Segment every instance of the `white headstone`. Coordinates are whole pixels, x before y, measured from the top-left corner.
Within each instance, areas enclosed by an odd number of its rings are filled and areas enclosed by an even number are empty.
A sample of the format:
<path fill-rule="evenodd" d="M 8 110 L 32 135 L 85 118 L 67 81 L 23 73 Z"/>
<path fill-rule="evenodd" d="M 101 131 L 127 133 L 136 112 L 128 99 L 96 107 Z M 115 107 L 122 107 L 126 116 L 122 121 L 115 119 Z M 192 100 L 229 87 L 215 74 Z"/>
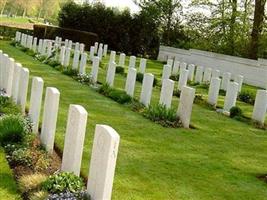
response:
<path fill-rule="evenodd" d="M 32 82 L 31 94 L 30 101 L 29 116 L 33 123 L 33 133 L 37 134 L 38 132 L 39 122 L 39 118 L 41 109 L 42 97 L 43 91 L 43 87 L 44 83 L 42 78 L 38 77 L 33 77 Z"/>
<path fill-rule="evenodd" d="M 165 108 L 170 108 L 171 106 L 172 99 L 174 87 L 174 83 L 176 83 L 172 80 L 168 79 L 164 79 L 162 82 L 162 86 L 161 90 L 160 99 L 159 103 L 165 106 L 167 107 Z"/>
<path fill-rule="evenodd" d="M 71 48 L 66 48 L 66 50 L 64 58 L 64 66 L 67 67 L 70 65 L 70 60 L 71 52 Z"/>
<path fill-rule="evenodd" d="M 243 81 L 244 77 L 242 75 L 239 75 L 235 76 L 234 82 L 238 83 L 239 85 L 239 92 L 241 92 Z"/>
<path fill-rule="evenodd" d="M 60 37 L 58 37 L 58 46 L 61 47 L 62 43 L 62 38 Z"/>
<path fill-rule="evenodd" d="M 181 63 L 180 64 L 180 72 L 183 70 L 187 69 L 187 63 L 183 62 Z"/>
<path fill-rule="evenodd" d="M 119 66 L 122 66 L 122 68 L 125 64 L 125 59 L 126 55 L 123 53 L 121 53 L 119 59 Z"/>
<path fill-rule="evenodd" d="M 80 171 L 82 158 L 83 149 L 85 133 L 86 132 L 87 116 L 87 112 L 82 106 L 78 105 L 70 105 L 68 116 L 68 120 L 67 125 L 65 137 L 64 147 L 62 161 L 62 165 L 61 167 L 62 171 L 71 172 L 78 176 L 80 175 Z"/>
<path fill-rule="evenodd" d="M 30 35 L 26 35 L 26 48 L 29 48 L 30 44 L 29 45 L 30 41 L 29 38 L 30 40 Z"/>
<path fill-rule="evenodd" d="M 33 36 L 28 35 L 27 38 L 27 48 L 32 49 Z"/>
<path fill-rule="evenodd" d="M 29 70 L 26 68 L 22 68 L 20 74 L 20 78 L 18 94 L 17 104 L 21 106 L 22 114 L 25 114 L 25 109 L 27 101 L 28 84 L 29 80 Z"/>
<path fill-rule="evenodd" d="M 144 74 L 146 70 L 146 66 L 147 60 L 143 58 L 141 58 L 140 61 L 139 72 L 143 74 Z"/>
<path fill-rule="evenodd" d="M 100 44 L 98 51 L 98 56 L 100 60 L 102 60 L 103 54 L 103 49 L 101 45 Z"/>
<path fill-rule="evenodd" d="M 230 111 L 230 109 L 236 105 L 236 101 L 238 93 L 239 86 L 238 83 L 232 82 L 231 81 L 228 85 L 228 86 L 224 102 L 224 110 L 228 112 Z"/>
<path fill-rule="evenodd" d="M 74 51 L 78 51 L 80 47 L 80 46 L 79 42 L 76 42 L 75 45 Z"/>
<path fill-rule="evenodd" d="M 22 33 L 20 44 L 23 46 L 24 46 L 24 35 L 26 34 Z"/>
<path fill-rule="evenodd" d="M 107 56 L 108 46 L 107 44 L 104 45 L 103 56 L 106 57 Z"/>
<path fill-rule="evenodd" d="M 27 35 L 25 34 L 23 34 L 22 46 L 25 47 L 26 47 L 27 43 Z"/>
<path fill-rule="evenodd" d="M 1 70 L 1 77 L 0 82 L 1 80 L 1 88 L 6 90 L 7 89 L 8 73 L 8 66 L 10 65 L 10 61 L 8 55 L 6 54 L 2 54 Z"/>
<path fill-rule="evenodd" d="M 68 42 L 68 46 L 67 47 L 71 49 L 72 49 L 72 42 L 73 44 L 72 40 L 69 40 Z"/>
<path fill-rule="evenodd" d="M 265 90 L 258 90 L 257 93 L 254 106 L 252 117 L 252 119 L 256 121 L 262 125 L 264 124 L 266 114 L 267 110 L 267 91 Z"/>
<path fill-rule="evenodd" d="M 210 87 L 209 85 L 208 98 L 208 103 L 211 105 L 216 106 L 217 104 L 220 88 L 221 79 L 216 77 L 213 77 L 211 80 Z"/>
<path fill-rule="evenodd" d="M 131 67 L 135 68 L 136 64 L 136 57 L 134 56 L 130 56 L 129 63 L 129 67 Z"/>
<path fill-rule="evenodd" d="M 136 81 L 136 76 L 137 72 L 135 68 L 129 68 L 128 71 L 127 77 L 126 81 L 125 90 L 128 95 L 132 97 L 134 96 L 135 85 Z"/>
<path fill-rule="evenodd" d="M 0 89 L 4 88 L 3 87 L 3 79 L 4 67 L 4 63 L 3 65 L 4 61 L 3 52 L 4 51 L 0 50 Z"/>
<path fill-rule="evenodd" d="M 37 50 L 37 41 L 38 41 L 37 37 L 34 37 L 32 49 L 35 53 Z"/>
<path fill-rule="evenodd" d="M 49 41 L 47 43 L 47 55 L 49 58 L 52 54 L 52 43 L 53 42 Z"/>
<path fill-rule="evenodd" d="M 41 53 L 42 57 L 43 56 L 46 54 L 47 44 L 48 41 L 47 40 L 43 40 L 42 48 Z"/>
<path fill-rule="evenodd" d="M 78 50 L 77 49 L 74 53 L 74 55 L 72 69 L 78 69 L 80 56 L 80 51 Z"/>
<path fill-rule="evenodd" d="M 39 39 L 38 49 L 38 53 L 41 53 L 42 51 L 42 47 L 43 49 L 42 45 L 43 47 L 43 40 L 41 39 Z"/>
<path fill-rule="evenodd" d="M 55 41 L 54 39 L 55 44 L 58 44 L 58 36 L 56 36 Z"/>
<path fill-rule="evenodd" d="M 195 65 L 194 64 L 190 64 L 188 67 L 188 79 L 189 81 L 193 81 L 194 77 L 195 69 Z"/>
<path fill-rule="evenodd" d="M 21 36 L 21 40 L 20 43 L 23 47 L 23 42 L 24 34 L 22 32 Z"/>
<path fill-rule="evenodd" d="M 110 56 L 110 58 L 109 63 L 114 62 L 116 62 L 116 51 L 111 51 Z"/>
<path fill-rule="evenodd" d="M 173 59 L 168 59 L 167 61 L 167 65 L 169 65 L 172 69 L 174 61 Z"/>
<path fill-rule="evenodd" d="M 82 54 L 84 51 L 85 45 L 82 43 L 80 43 L 79 46 L 79 50 Z"/>
<path fill-rule="evenodd" d="M 212 78 L 219 78 L 220 76 L 220 71 L 218 70 L 213 70 L 212 73 Z"/>
<path fill-rule="evenodd" d="M 65 39 L 64 45 L 67 49 L 69 43 L 68 39 Z"/>
<path fill-rule="evenodd" d="M 86 53 L 82 53 L 81 56 L 80 66 L 79 71 L 80 74 L 85 74 L 86 72 L 87 57 L 87 54 Z"/>
<path fill-rule="evenodd" d="M 21 40 L 22 33 L 20 31 L 18 34 L 18 42 L 22 41 Z"/>
<path fill-rule="evenodd" d="M 61 65 L 64 65 L 65 56 L 65 52 L 66 50 L 65 46 L 62 46 L 60 50 L 59 63 L 60 61 Z"/>
<path fill-rule="evenodd" d="M 195 82 L 198 83 L 202 83 L 203 75 L 203 66 L 198 66 L 196 70 Z"/>
<path fill-rule="evenodd" d="M 190 124 L 192 109 L 195 96 L 195 90 L 196 89 L 185 86 L 182 89 L 180 97 L 180 101 L 177 112 L 177 116 L 178 116 L 182 123 L 184 128 L 189 128 L 190 126 Z"/>
<path fill-rule="evenodd" d="M 94 49 L 95 53 L 94 51 L 95 55 L 98 51 L 98 42 L 95 42 L 94 47 Z"/>
<path fill-rule="evenodd" d="M 212 69 L 210 68 L 205 68 L 203 80 L 203 82 L 208 83 L 210 82 L 212 73 Z"/>
<path fill-rule="evenodd" d="M 153 88 L 154 76 L 154 75 L 150 73 L 148 73 L 144 74 L 144 76 L 142 86 L 140 98 L 140 102 L 146 106 L 147 107 L 149 106 L 151 98 Z"/>
<path fill-rule="evenodd" d="M 228 87 L 229 82 L 230 84 L 231 77 L 231 73 L 227 72 L 223 73 L 221 88 L 222 89 L 226 91 Z"/>
<path fill-rule="evenodd" d="M 43 118 L 41 133 L 40 137 L 41 141 L 45 148 L 49 153 L 53 153 L 54 143 L 55 134 L 56 130 L 56 127 L 58 112 L 59 103 L 60 93 L 56 88 L 51 87 L 47 87 L 46 89 L 46 93 L 44 105 Z"/>
<path fill-rule="evenodd" d="M 108 126 L 104 125 L 96 125 L 94 140 L 90 165 L 88 181 L 87 186 L 87 191 L 90 196 L 92 200 L 111 200 L 112 192 L 113 181 L 115 172 L 116 163 L 120 138 L 119 134 L 112 128 Z"/>
<path fill-rule="evenodd" d="M 183 87 L 187 85 L 188 75 L 188 73 L 189 71 L 185 69 L 184 69 L 180 71 L 180 74 L 178 84 L 178 90 L 182 90 Z"/>
<path fill-rule="evenodd" d="M 97 83 L 98 76 L 98 72 L 100 60 L 99 57 L 94 57 L 92 67 L 92 73 L 91 71 L 93 82 L 96 83 Z"/>
<path fill-rule="evenodd" d="M 98 53 L 101 48 L 101 53 L 103 56 L 103 43 L 100 43 L 98 49 Z"/>
<path fill-rule="evenodd" d="M 21 33 L 18 31 L 16 31 L 16 39 L 15 37 L 16 42 L 19 42 L 20 41 L 20 37 Z"/>
<path fill-rule="evenodd" d="M 7 80 L 6 85 L 6 92 L 7 96 L 11 97 L 12 95 L 12 86 L 13 80 L 15 61 L 13 58 L 10 58 L 6 61 L 8 61 L 7 63 L 6 70 L 7 74 L 6 72 L 6 79 L 7 77 L 6 82 Z"/>
<path fill-rule="evenodd" d="M 96 47 L 92 46 L 90 48 L 90 61 L 93 61 L 94 56 L 95 52 L 95 48 Z"/>
<path fill-rule="evenodd" d="M 112 87 L 114 83 L 115 74 L 116 70 L 116 63 L 114 62 L 112 62 L 108 64 L 108 69 L 106 79 L 106 83 L 110 86 Z"/>
<path fill-rule="evenodd" d="M 173 68 L 169 65 L 164 65 L 163 68 L 162 77 L 162 81 L 165 79 L 169 79 L 171 75 L 172 69 Z"/>
<path fill-rule="evenodd" d="M 173 75 L 177 75 L 179 73 L 180 63 L 179 61 L 174 61 L 174 63 L 172 73 Z"/>
<path fill-rule="evenodd" d="M 16 104 L 17 102 L 18 96 L 19 86 L 20 78 L 20 74 L 22 67 L 23 66 L 19 63 L 15 63 L 14 68 L 13 76 L 12 91 L 12 99 L 13 99 Z"/>

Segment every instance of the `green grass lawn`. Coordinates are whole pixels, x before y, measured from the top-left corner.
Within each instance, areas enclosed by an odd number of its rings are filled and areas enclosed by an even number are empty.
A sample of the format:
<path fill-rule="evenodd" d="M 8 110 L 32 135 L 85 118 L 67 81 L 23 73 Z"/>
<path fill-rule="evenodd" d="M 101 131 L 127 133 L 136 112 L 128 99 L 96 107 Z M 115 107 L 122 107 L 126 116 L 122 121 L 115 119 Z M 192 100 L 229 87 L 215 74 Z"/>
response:
<path fill-rule="evenodd" d="M 38 20 L 34 18 L 22 17 L 6 17 L 2 16 L 1 18 L 0 16 L 0 22 L 10 23 L 14 23 L 23 24 L 32 23 L 29 20 L 33 21 L 37 23 L 38 21 L 42 21 L 40 20 Z"/>
<path fill-rule="evenodd" d="M 62 150 L 63 146 L 69 104 L 78 104 L 84 106 L 89 114 L 82 165 L 82 174 L 87 174 L 88 170 L 95 124 L 106 124 L 111 126 L 120 134 L 121 139 L 113 190 L 113 200 L 122 200 L 189 199 L 203 200 L 212 199 L 245 199 L 267 199 L 267 184 L 259 180 L 257 176 L 267 173 L 267 131 L 257 129 L 250 125 L 229 118 L 198 105 L 194 105 L 191 122 L 198 129 L 179 129 L 165 128 L 146 119 L 138 113 L 133 112 L 126 106 L 121 105 L 99 94 L 89 87 L 81 84 L 55 70 L 47 65 L 43 64 L 8 44 L 8 42 L 0 41 L 0 48 L 26 67 L 31 71 L 31 76 L 39 76 L 43 78 L 46 86 L 53 86 L 58 88 L 61 94 L 59 113 L 57 126 L 56 143 Z M 147 72 L 152 72 L 160 78 L 162 63 L 149 60 Z M 121 75 L 116 75 L 115 87 L 123 89 L 125 82 L 125 77 Z M 249 115 L 254 107 L 244 103 L 238 102 L 241 108 Z M 160 88 L 155 88 L 153 92 L 152 104 L 158 103 Z M 106 69 L 100 69 L 99 80 L 104 81 Z M 141 84 L 137 82 L 135 97 L 139 97 Z M 179 98 L 173 98 L 173 107 L 177 109 Z M 207 90 L 197 89 L 197 93 L 207 94 Z M 223 97 L 220 97 L 220 104 L 223 103 Z M 88 65 L 88 72 L 92 66 Z M 107 62 L 108 58 L 102 61 Z"/>
<path fill-rule="evenodd" d="M 1 18 L 0 16 L 0 22 L 15 23 L 29 23 L 29 22 L 28 18 L 16 17 L 6 17 L 2 16 Z"/>
<path fill-rule="evenodd" d="M 5 160 L 5 155 L 4 151 L 0 146 L 0 168 L 1 166 L 0 173 L 0 199 L 7 200 L 21 199 L 18 193 L 17 192 L 17 186 L 12 173 L 11 169 L 10 169 L 6 159 Z"/>

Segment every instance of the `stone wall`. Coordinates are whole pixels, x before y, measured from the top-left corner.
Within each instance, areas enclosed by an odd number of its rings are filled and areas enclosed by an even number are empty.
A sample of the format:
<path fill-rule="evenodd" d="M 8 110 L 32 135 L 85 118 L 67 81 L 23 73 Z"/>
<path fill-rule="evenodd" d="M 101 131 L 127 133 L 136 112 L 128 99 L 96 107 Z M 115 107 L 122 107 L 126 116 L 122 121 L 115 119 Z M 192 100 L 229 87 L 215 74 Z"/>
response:
<path fill-rule="evenodd" d="M 267 88 L 267 60 L 262 59 L 254 60 L 242 58 L 220 54 L 204 51 L 192 49 L 186 50 L 164 46 L 160 46 L 160 52 L 159 50 L 158 60 L 163 61 L 167 61 L 168 58 L 174 58 L 181 62 L 185 62 L 189 64 L 201 65 L 205 68 L 210 68 L 220 70 L 221 74 L 225 72 L 231 72 L 233 80 L 235 75 L 244 75 L 244 83 L 245 83 L 263 88 Z"/>

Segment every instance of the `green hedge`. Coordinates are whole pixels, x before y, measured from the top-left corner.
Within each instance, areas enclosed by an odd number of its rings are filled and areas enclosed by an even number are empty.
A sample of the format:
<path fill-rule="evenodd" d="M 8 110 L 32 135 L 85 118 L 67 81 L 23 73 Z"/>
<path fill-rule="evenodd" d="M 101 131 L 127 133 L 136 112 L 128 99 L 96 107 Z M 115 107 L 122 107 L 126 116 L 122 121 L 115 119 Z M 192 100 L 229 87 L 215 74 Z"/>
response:
<path fill-rule="evenodd" d="M 33 34 L 33 30 L 25 29 L 14 27 L 7 26 L 1 25 L 0 26 L 0 35 L 4 37 L 10 38 L 15 37 L 16 33 L 16 31 L 19 31 L 26 34 Z"/>
<path fill-rule="evenodd" d="M 72 40 L 73 42 L 77 42 L 84 43 L 85 45 L 86 50 L 90 50 L 90 46 L 94 45 L 95 42 L 98 41 L 98 35 L 94 33 L 90 32 L 81 31 L 67 28 L 63 28 L 54 26 L 43 25 L 35 24 L 34 27 L 34 37 L 40 38 L 53 39 L 57 36 L 61 37 L 63 40 L 68 39 Z"/>
<path fill-rule="evenodd" d="M 78 5 L 71 1 L 63 5 L 58 17 L 59 25 L 60 27 L 69 28 L 96 33 L 99 37 L 99 41 L 108 44 L 110 49 L 120 52 L 124 52 L 128 55 L 143 55 L 147 57 L 157 58 L 160 42 L 160 38 L 157 23 L 153 20 L 147 14 L 142 12 L 134 14 L 131 14 L 129 10 L 120 11 L 107 7 L 100 3 Z"/>

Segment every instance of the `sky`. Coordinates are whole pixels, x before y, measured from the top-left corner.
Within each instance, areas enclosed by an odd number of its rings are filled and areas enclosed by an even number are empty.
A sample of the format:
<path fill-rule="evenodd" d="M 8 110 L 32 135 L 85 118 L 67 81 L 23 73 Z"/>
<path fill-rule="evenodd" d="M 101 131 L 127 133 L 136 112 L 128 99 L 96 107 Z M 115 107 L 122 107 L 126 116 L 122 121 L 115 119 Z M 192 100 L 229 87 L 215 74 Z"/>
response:
<path fill-rule="evenodd" d="M 141 9 L 132 1 L 134 0 L 97 0 L 99 1 L 110 7 L 117 7 L 122 9 L 126 7 L 128 7 L 132 13 L 135 13 L 139 11 Z M 184 12 L 202 12 L 208 15 L 209 15 L 209 12 L 207 10 L 199 8 L 190 8 L 188 7 L 191 2 L 191 0 L 181 0 L 181 3 L 183 7 Z M 89 2 L 98 1 L 96 0 L 89 0 Z"/>
<path fill-rule="evenodd" d="M 131 0 L 103 0 L 103 1 L 107 6 L 116 7 L 122 8 L 129 7 L 132 13 L 133 11 L 134 13 L 139 11 L 139 7 Z"/>

